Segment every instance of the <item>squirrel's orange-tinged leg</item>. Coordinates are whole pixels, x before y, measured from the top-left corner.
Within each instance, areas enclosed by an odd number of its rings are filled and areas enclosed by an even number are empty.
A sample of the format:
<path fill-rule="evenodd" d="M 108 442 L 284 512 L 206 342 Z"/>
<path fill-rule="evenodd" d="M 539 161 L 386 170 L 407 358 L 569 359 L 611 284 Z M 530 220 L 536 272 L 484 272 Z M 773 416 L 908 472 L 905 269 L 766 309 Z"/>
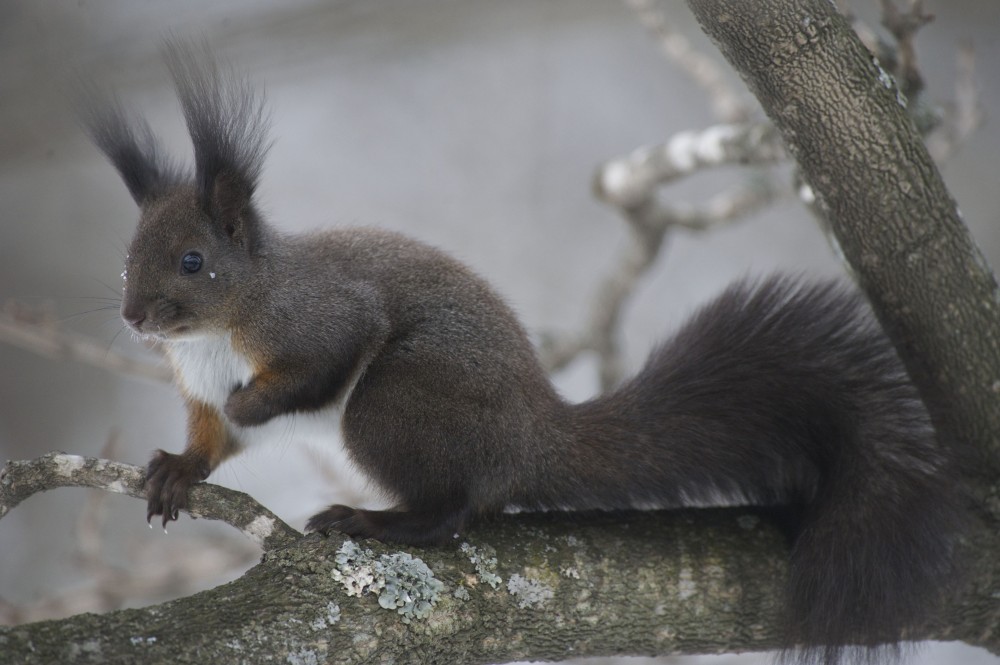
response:
<path fill-rule="evenodd" d="M 246 427 L 260 425 L 279 415 L 296 412 L 305 412 L 317 410 L 335 401 L 343 395 L 355 370 L 355 364 L 360 353 L 353 350 L 338 362 L 329 361 L 325 364 L 314 363 L 310 365 L 303 363 L 297 366 L 287 366 L 280 369 L 260 369 L 249 383 L 234 390 L 231 394 L 224 408 L 226 416 L 235 424 Z"/>
<path fill-rule="evenodd" d="M 188 441 L 186 449 L 179 455 L 157 450 L 147 468 L 146 484 L 147 506 L 147 522 L 155 515 L 161 515 L 164 528 L 169 521 L 178 519 L 180 510 L 187 507 L 187 494 L 190 486 L 205 479 L 226 458 L 237 452 L 239 445 L 229 431 L 219 411 L 211 405 L 189 399 L 187 403 L 188 417 Z"/>

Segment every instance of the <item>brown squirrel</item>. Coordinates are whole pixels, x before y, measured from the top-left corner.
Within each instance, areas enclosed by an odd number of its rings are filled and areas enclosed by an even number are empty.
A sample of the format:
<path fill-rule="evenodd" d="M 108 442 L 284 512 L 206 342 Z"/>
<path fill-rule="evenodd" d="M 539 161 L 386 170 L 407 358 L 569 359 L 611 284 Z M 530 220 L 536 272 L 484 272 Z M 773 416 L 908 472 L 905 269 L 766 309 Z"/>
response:
<path fill-rule="evenodd" d="M 173 43 L 166 52 L 196 154 L 193 176 L 165 159 L 148 126 L 114 99 L 91 107 L 86 120 L 94 140 L 116 167 L 142 212 L 127 258 L 121 316 L 135 333 L 164 343 L 188 409 L 188 447 L 179 455 L 157 450 L 147 469 L 148 519 L 175 520 L 186 505 L 188 489 L 245 446 L 262 424 L 278 417 L 311 418 L 325 428 L 336 427 L 332 409 L 341 407 L 343 443 L 355 464 L 398 500 L 397 508 L 378 512 L 334 505 L 310 518 L 307 529 L 419 545 L 444 543 L 476 518 L 506 509 L 608 510 L 714 501 L 786 507 L 795 515 L 786 639 L 801 661 L 836 663 L 850 649 L 877 660 L 930 612 L 953 567 L 951 550 L 962 515 L 948 451 L 937 441 L 927 413 L 893 348 L 858 293 L 834 283 L 807 283 L 783 276 L 733 285 L 654 351 L 638 374 L 613 391 L 583 403 L 569 405 L 555 392 L 514 312 L 479 276 L 442 252 L 405 236 L 368 228 L 348 228 L 294 236 L 272 229 L 255 206 L 254 193 L 268 146 L 265 104 L 244 79 L 217 64 L 208 54 Z"/>

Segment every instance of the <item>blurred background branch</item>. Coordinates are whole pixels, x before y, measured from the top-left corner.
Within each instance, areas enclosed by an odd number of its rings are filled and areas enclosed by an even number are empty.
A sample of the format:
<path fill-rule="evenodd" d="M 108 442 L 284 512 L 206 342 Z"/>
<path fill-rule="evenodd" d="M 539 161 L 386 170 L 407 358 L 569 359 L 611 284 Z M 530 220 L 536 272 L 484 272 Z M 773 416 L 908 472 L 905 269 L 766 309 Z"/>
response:
<path fill-rule="evenodd" d="M 0 342 L 15 346 L 55 361 L 68 361 L 85 363 L 120 375 L 137 377 L 160 382 L 171 382 L 172 376 L 170 368 L 163 363 L 153 363 L 112 349 L 108 345 L 61 327 L 48 308 L 32 308 L 10 299 L 5 305 L 0 315 Z"/>
<path fill-rule="evenodd" d="M 627 223 L 630 241 L 596 291 L 590 305 L 590 317 L 579 332 L 558 334 L 549 332 L 540 336 L 540 357 L 552 372 L 566 367 L 581 354 L 591 352 L 597 355 L 600 387 L 607 390 L 621 381 L 625 373 L 621 337 L 624 307 L 662 253 L 671 230 L 706 231 L 722 224 L 738 223 L 794 192 L 815 215 L 829 238 L 828 225 L 810 189 L 794 174 L 787 186 L 778 187 L 772 174 L 761 167 L 789 161 L 780 138 L 770 121 L 750 118 L 761 113 L 732 88 L 716 62 L 697 51 L 685 37 L 671 28 L 663 4 L 650 0 L 623 0 L 660 47 L 669 62 L 698 84 L 710 101 L 710 106 L 719 123 L 700 130 L 678 131 L 661 144 L 637 148 L 625 156 L 610 159 L 598 167 L 593 186 L 596 198 L 615 208 Z M 920 99 L 925 83 L 916 63 L 915 35 L 933 19 L 920 0 L 912 0 L 904 10 L 893 0 L 880 0 L 882 23 L 894 41 L 884 40 L 862 21 L 852 17 L 858 35 L 894 78 L 918 127 L 924 131 L 934 158 L 943 162 L 969 140 L 983 120 L 975 81 L 974 54 L 968 46 L 958 48 L 954 101 L 941 116 Z M 659 191 L 676 181 L 722 165 L 738 165 L 748 170 L 745 183 L 716 195 L 704 206 L 683 202 L 666 202 Z"/>

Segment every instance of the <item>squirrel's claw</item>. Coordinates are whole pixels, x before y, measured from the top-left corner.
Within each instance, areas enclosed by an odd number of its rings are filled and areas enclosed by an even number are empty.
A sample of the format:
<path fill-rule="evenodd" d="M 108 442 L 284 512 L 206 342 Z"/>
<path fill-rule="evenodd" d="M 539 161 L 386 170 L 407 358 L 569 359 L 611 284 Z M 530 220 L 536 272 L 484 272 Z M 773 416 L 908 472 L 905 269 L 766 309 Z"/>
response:
<path fill-rule="evenodd" d="M 168 522 L 178 520 L 180 511 L 187 508 L 187 499 L 190 486 L 202 481 L 207 475 L 206 465 L 186 455 L 174 455 L 158 449 L 147 467 L 146 483 L 147 507 L 147 523 L 151 523 L 153 516 L 162 516 L 162 525 L 165 531 Z"/>

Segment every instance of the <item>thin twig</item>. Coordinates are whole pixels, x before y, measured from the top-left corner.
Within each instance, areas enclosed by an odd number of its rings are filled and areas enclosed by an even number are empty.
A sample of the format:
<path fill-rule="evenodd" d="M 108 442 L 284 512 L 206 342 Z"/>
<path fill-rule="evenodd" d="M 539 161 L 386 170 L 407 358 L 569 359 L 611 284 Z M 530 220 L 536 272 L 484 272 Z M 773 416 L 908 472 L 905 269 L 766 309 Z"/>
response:
<path fill-rule="evenodd" d="M 956 57 L 956 69 L 954 102 L 946 107 L 941 123 L 931 135 L 927 137 L 927 147 L 937 163 L 943 163 L 957 152 L 981 126 L 984 118 L 983 106 L 976 80 L 976 59 L 974 49 L 969 45 L 963 45 L 958 50 Z"/>
<path fill-rule="evenodd" d="M 60 487 L 89 487 L 122 494 L 145 500 L 145 470 L 140 467 L 110 460 L 53 452 L 32 460 L 8 461 L 0 474 L 0 520 L 23 500 L 36 493 Z M 245 493 L 214 485 L 199 483 L 190 488 L 188 513 L 195 517 L 223 521 L 235 527 L 265 550 L 285 546 L 302 535 Z"/>
<path fill-rule="evenodd" d="M 643 26 L 651 33 L 663 53 L 682 71 L 706 92 L 715 115 L 721 122 L 734 123 L 745 121 L 749 117 L 750 107 L 745 98 L 734 89 L 724 69 L 720 67 L 718 61 L 705 55 L 694 48 L 688 38 L 671 27 L 664 13 L 654 0 L 625 0 L 626 6 L 634 12 Z"/>
<path fill-rule="evenodd" d="M 680 228 L 695 232 L 701 232 L 739 220 L 765 207 L 775 200 L 781 190 L 768 178 L 757 178 L 717 195 L 703 206 L 665 205 L 654 196 L 649 197 L 642 203 L 622 210 L 630 222 L 630 242 L 616 260 L 616 266 L 599 285 L 590 310 L 590 317 L 582 332 L 576 335 L 542 335 L 539 356 L 551 372 L 562 369 L 583 352 L 595 351 L 600 361 L 600 382 L 603 389 L 610 388 L 622 379 L 624 367 L 619 340 L 619 331 L 622 311 L 638 285 L 657 259 L 669 231 Z"/>
<path fill-rule="evenodd" d="M 909 0 L 909 9 L 901 10 L 894 0 L 881 0 L 882 14 L 881 23 L 893 36 L 896 41 L 896 70 L 894 74 L 902 93 L 910 100 L 915 100 L 924 87 L 923 77 L 918 67 L 914 42 L 916 34 L 935 17 L 931 14 L 925 13 L 922 0 Z"/>
<path fill-rule="evenodd" d="M 646 205 L 660 187 L 697 171 L 729 164 L 771 164 L 784 160 L 786 156 L 780 136 L 769 122 L 729 124 L 714 125 L 704 129 L 678 132 L 662 144 L 641 147 L 624 156 L 609 160 L 598 167 L 593 187 L 596 196 L 605 203 L 625 209 Z"/>
<path fill-rule="evenodd" d="M 669 230 L 677 228 L 700 231 L 744 217 L 770 202 L 776 195 L 776 188 L 760 180 L 721 194 L 703 207 L 663 204 L 656 195 L 662 186 L 694 172 L 727 164 L 751 165 L 772 164 L 786 158 L 779 136 L 770 123 L 717 124 L 700 131 L 681 131 L 662 144 L 642 147 L 625 156 L 610 160 L 598 168 L 593 186 L 596 197 L 618 209 L 629 224 L 631 235 L 629 244 L 616 261 L 616 267 L 599 285 L 587 324 L 581 333 L 574 335 L 542 335 L 540 355 L 549 370 L 561 369 L 583 352 L 596 351 L 600 365 L 600 384 L 604 390 L 614 386 L 623 377 L 623 362 L 619 338 L 622 311 L 641 279 L 657 260 Z"/>

